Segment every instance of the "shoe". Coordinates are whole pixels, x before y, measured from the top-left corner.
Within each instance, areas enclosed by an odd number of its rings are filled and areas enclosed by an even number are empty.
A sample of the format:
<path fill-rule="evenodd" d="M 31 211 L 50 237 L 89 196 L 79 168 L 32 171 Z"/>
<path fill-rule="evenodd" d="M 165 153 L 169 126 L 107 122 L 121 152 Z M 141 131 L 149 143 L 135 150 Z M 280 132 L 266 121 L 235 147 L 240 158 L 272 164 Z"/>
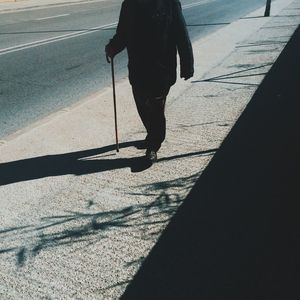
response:
<path fill-rule="evenodd" d="M 157 152 L 156 152 L 153 150 L 147 150 L 146 153 L 146 159 L 153 164 L 153 163 L 157 162 Z"/>

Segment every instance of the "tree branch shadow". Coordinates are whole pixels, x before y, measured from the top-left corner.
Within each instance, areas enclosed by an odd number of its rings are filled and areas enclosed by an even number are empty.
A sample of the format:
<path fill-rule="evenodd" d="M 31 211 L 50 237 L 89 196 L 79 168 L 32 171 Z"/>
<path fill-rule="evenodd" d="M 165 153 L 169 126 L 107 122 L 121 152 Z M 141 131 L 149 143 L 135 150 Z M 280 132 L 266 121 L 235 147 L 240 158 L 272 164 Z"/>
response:
<path fill-rule="evenodd" d="M 33 224 L 17 227 L 5 228 L 0 231 L 0 241 L 9 246 L 0 250 L 0 254 L 4 254 L 11 253 L 15 255 L 17 267 L 21 267 L 44 251 L 60 247 L 69 247 L 73 248 L 76 244 L 85 246 L 92 244 L 109 237 L 111 231 L 115 229 L 120 230 L 130 228 L 130 231 L 136 231 L 138 239 L 156 239 L 161 232 L 161 228 L 165 227 L 182 202 L 181 194 L 185 191 L 191 189 L 194 183 L 199 176 L 199 172 L 194 175 L 173 180 L 154 183 L 150 185 L 145 185 L 137 186 L 139 193 L 130 193 L 129 195 L 152 195 L 155 200 L 149 203 L 133 205 L 119 209 L 107 211 L 100 211 L 88 210 L 94 205 L 94 201 L 88 201 L 86 211 L 66 211 L 60 215 L 54 215 L 41 218 L 39 224 Z M 94 149 L 66 154 L 62 154 L 62 160 L 66 159 L 65 155 L 74 163 L 73 161 L 86 155 L 100 154 L 113 149 L 113 145 L 98 149 Z M 210 149 L 212 150 L 201 151 L 183 154 L 162 158 L 161 161 L 165 161 L 198 155 L 202 156 L 213 155 L 217 149 Z M 113 163 L 109 167 L 122 167 L 125 165 Z M 120 145 L 123 147 L 133 145 L 131 142 Z M 22 179 L 27 179 L 35 177 L 27 175 Z M 47 164 L 54 164 L 51 159 Z M 175 192 L 168 191 L 175 188 Z M 48 176 L 49 172 L 42 174 Z M 21 170 L 25 165 L 20 165 Z M 142 259 L 135 263 L 141 263 Z M 25 167 L 30 168 L 29 164 Z M 52 175 L 56 172 L 50 172 Z M 30 175 L 36 174 L 31 172 Z"/>

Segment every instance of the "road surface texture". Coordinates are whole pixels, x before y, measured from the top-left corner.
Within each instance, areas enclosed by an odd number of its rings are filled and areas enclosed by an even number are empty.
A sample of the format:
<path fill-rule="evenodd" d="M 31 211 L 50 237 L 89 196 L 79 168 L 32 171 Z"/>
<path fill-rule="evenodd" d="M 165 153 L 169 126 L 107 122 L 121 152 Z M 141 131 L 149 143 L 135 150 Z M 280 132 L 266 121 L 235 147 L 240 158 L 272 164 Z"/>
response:
<path fill-rule="evenodd" d="M 81 3 L 73 3 L 57 6 L 47 6 L 39 9 L 12 11 L 1 14 L 0 23 L 0 106 L 0 139 L 49 114 L 64 108 L 84 97 L 100 90 L 111 83 L 110 68 L 105 59 L 104 48 L 107 43 L 114 33 L 120 10 L 121 1 L 117 0 L 93 1 Z M 182 5 L 192 39 L 195 40 L 208 34 L 243 16 L 264 4 L 265 0 L 233 0 L 228 1 L 218 0 L 204 0 L 198 1 L 184 0 Z M 125 52 L 116 60 L 116 71 L 117 79 L 127 77 L 127 56 Z"/>
<path fill-rule="evenodd" d="M 289 146 L 295 141 L 299 131 L 296 123 L 297 103 L 290 94 L 295 88 L 295 80 L 299 75 L 299 59 L 295 54 L 295 42 L 299 47 L 299 29 L 275 64 L 275 62 L 297 28 L 300 20 L 300 0 L 277 0 L 272 3 L 272 17 L 263 19 L 264 8 L 258 9 L 238 20 L 194 42 L 196 71 L 193 80 L 188 82 L 179 81 L 172 89 L 167 105 L 168 132 L 166 141 L 159 154 L 159 162 L 140 173 L 142 152 L 134 147 L 134 141 L 145 136 L 136 112 L 127 79 L 118 82 L 117 89 L 121 147 L 120 153 L 116 155 L 114 150 L 112 92 L 110 87 L 2 139 L 0 163 L 0 299 L 118 299 L 124 294 L 124 299 L 144 299 L 139 296 L 142 289 L 156 295 L 153 299 L 175 299 L 193 299 L 192 291 L 206 299 L 222 299 L 229 294 L 229 299 L 275 299 L 286 293 L 281 299 L 299 299 L 294 283 L 300 280 L 295 269 L 299 247 L 296 237 L 298 227 L 297 208 L 291 200 L 296 184 L 292 175 L 296 175 L 298 168 L 291 160 L 299 150 L 298 145 Z"/>

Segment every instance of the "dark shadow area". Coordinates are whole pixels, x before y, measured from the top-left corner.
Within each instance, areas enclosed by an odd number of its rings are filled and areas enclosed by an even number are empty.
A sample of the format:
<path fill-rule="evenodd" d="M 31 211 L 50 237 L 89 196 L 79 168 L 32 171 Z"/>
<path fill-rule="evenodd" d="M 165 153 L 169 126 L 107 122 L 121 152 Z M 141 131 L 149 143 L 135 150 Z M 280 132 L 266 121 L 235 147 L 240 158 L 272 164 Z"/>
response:
<path fill-rule="evenodd" d="M 300 63 L 299 55 L 300 39 L 300 26 L 267 75 L 233 128 L 165 230 L 122 297 L 121 300 L 134 299 L 212 299 L 249 300 L 300 299 L 300 269 L 300 226 L 299 209 L 300 195 L 299 191 L 300 169 L 299 113 L 300 109 L 299 93 Z"/>
<path fill-rule="evenodd" d="M 101 172 L 115 169 L 130 168 L 132 172 L 141 172 L 151 167 L 151 164 L 146 160 L 144 156 L 131 158 L 117 158 L 117 156 L 113 151 L 115 151 L 115 145 L 110 145 L 104 147 L 75 152 L 54 155 L 50 155 L 9 162 L 0 164 L 0 186 L 18 182 L 37 179 L 46 177 L 66 175 L 68 174 L 81 175 Z M 204 151 L 200 151 L 189 153 L 185 153 L 168 157 L 159 158 L 159 161 L 167 161 L 187 157 L 201 155 L 213 154 L 218 149 L 212 149 Z M 120 149 L 133 146 L 136 147 L 140 141 L 120 143 Z M 109 154 L 104 154 L 108 152 L 113 152 Z M 115 156 L 116 158 L 106 158 Z"/>
<path fill-rule="evenodd" d="M 0 186 L 12 183 L 17 182 L 41 178 L 52 176 L 56 176 L 69 174 L 80 175 L 101 171 L 126 167 L 130 167 L 130 163 L 128 159 L 100 159 L 99 155 L 115 151 L 115 145 L 110 145 L 104 147 L 69 153 L 43 156 L 14 161 L 0 164 Z M 136 142 L 128 142 L 120 144 L 120 148 L 134 146 Z M 95 160 L 88 160 L 91 156 Z"/>

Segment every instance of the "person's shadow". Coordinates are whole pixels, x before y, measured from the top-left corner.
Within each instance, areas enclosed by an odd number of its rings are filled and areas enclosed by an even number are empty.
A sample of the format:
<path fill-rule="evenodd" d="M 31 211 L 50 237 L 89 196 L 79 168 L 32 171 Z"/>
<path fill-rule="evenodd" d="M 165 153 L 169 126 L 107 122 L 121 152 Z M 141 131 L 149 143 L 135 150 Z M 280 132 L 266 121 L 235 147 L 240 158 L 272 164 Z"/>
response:
<path fill-rule="evenodd" d="M 132 172 L 140 172 L 147 169 L 151 166 L 144 156 L 131 158 L 121 158 L 107 159 L 108 156 L 114 155 L 113 153 L 101 156 L 101 155 L 115 150 L 115 145 L 109 145 L 104 147 L 69 153 L 54 155 L 49 155 L 9 162 L 0 164 L 0 186 L 22 181 L 30 180 L 52 176 L 57 176 L 69 174 L 81 175 L 105 171 L 115 169 L 126 168 L 130 168 Z M 120 148 L 124 148 L 138 145 L 138 141 L 120 143 Z"/>
<path fill-rule="evenodd" d="M 46 177 L 55 176 L 68 175 L 66 174 L 82 175 L 124 168 L 129 168 L 134 173 L 141 172 L 151 167 L 152 164 L 146 159 L 144 155 L 138 157 L 128 158 L 107 158 L 114 156 L 115 144 L 103 147 L 80 151 L 61 154 L 36 157 L 10 162 L 0 164 L 0 186 L 18 182 L 32 180 Z M 217 149 L 211 149 L 207 150 L 181 154 L 159 159 L 159 161 L 167 161 L 175 159 L 179 159 L 185 157 L 203 155 L 211 155 L 215 153 Z M 141 141 L 131 141 L 119 144 L 120 148 L 133 147 L 139 148 Z"/>

